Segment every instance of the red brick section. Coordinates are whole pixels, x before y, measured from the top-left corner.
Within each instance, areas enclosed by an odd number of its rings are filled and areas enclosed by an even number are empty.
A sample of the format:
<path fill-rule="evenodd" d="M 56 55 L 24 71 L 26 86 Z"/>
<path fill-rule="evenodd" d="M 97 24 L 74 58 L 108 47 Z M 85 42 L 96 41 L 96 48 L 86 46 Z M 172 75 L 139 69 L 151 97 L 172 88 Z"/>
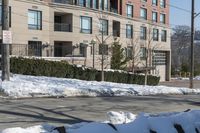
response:
<path fill-rule="evenodd" d="M 147 18 L 148 20 L 152 20 L 152 11 L 158 12 L 158 23 L 161 23 L 159 22 L 160 20 L 160 13 L 166 14 L 166 25 L 170 26 L 169 25 L 169 0 L 166 0 L 166 6 L 165 8 L 161 8 L 160 5 L 160 0 L 158 0 L 158 5 L 156 6 L 152 6 L 152 0 L 147 0 L 147 2 L 142 2 L 142 0 L 122 0 L 122 4 L 121 6 L 120 3 L 121 0 L 116 0 L 118 3 L 118 10 L 119 14 L 123 14 L 121 15 L 126 16 L 126 9 L 127 11 L 126 6 L 128 4 L 132 4 L 134 8 L 133 10 L 134 14 L 134 18 L 139 19 L 140 17 L 140 8 L 143 7 L 141 8 L 146 8 L 147 10 Z M 42 0 L 46 2 L 51 2 L 51 0 Z M 122 12 L 122 13 L 120 12 L 121 10 Z M 123 9 L 120 9 L 121 8 Z"/>
<path fill-rule="evenodd" d="M 122 11 L 122 15 L 125 16 L 126 16 L 126 5 L 128 4 L 132 4 L 134 8 L 133 11 L 134 9 L 133 13 L 134 11 L 134 18 L 139 19 L 140 17 L 140 8 L 146 8 L 147 10 L 147 18 L 148 20 L 152 20 L 152 11 L 158 12 L 158 24 L 160 20 L 160 13 L 166 14 L 166 25 L 169 25 L 169 0 L 166 0 L 166 6 L 165 8 L 161 8 L 160 5 L 160 0 L 158 0 L 158 4 L 157 6 L 153 6 L 152 4 L 152 0 L 147 0 L 147 2 L 142 2 L 142 0 L 124 0 L 123 2 Z"/>

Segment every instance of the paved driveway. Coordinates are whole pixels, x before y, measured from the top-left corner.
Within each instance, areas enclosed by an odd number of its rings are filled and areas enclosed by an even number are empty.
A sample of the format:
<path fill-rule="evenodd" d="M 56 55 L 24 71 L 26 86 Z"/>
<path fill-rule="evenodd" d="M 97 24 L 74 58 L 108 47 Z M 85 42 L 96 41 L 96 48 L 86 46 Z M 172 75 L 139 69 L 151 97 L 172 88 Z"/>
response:
<path fill-rule="evenodd" d="M 194 109 L 200 109 L 200 95 L 177 95 L 175 96 L 147 96 L 125 97 L 107 97 L 89 98 L 85 97 L 73 98 L 64 98 L 62 99 L 48 98 L 26 99 L 16 100 L 0 99 L 0 130 L 10 127 L 14 127 L 18 126 L 25 127 L 39 124 L 48 122 L 57 125 L 63 125 L 67 123 L 70 124 L 84 121 L 105 120 L 106 118 L 106 112 L 111 110 L 118 111 L 129 111 L 133 113 L 146 112 L 158 112 L 179 111 L 183 111 L 189 108 Z"/>

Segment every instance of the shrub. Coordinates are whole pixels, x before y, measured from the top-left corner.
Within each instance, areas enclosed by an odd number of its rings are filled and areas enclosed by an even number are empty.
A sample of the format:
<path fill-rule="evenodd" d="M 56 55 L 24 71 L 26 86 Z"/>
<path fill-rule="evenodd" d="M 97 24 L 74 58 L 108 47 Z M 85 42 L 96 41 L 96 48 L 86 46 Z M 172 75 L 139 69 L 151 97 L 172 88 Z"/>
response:
<path fill-rule="evenodd" d="M 66 61 L 49 61 L 41 59 L 31 59 L 19 57 L 20 58 L 12 57 L 11 60 L 11 72 L 18 74 L 30 75 L 37 76 L 45 76 L 63 78 L 71 78 L 85 80 L 91 81 L 98 80 L 96 81 L 101 81 L 101 71 L 100 71 L 93 69 L 78 67 L 77 66 L 68 64 Z M 144 83 L 144 75 L 131 74 L 129 73 L 114 71 L 115 72 L 109 71 L 105 71 L 104 73 L 105 77 L 105 81 L 121 83 L 136 84 L 143 85 Z M 160 78 L 155 76 L 149 75 L 148 78 L 148 85 L 157 85 L 159 82 Z"/>

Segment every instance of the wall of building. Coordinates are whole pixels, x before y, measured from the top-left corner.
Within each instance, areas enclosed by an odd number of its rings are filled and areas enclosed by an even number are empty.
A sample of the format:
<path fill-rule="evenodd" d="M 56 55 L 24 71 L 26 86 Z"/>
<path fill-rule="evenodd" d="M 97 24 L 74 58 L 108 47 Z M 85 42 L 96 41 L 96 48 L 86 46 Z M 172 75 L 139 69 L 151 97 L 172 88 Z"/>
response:
<path fill-rule="evenodd" d="M 110 47 L 116 38 L 121 43 L 123 47 L 132 46 L 131 42 L 135 42 L 138 48 L 147 46 L 150 40 L 142 41 L 139 39 L 140 35 L 140 26 L 146 26 L 151 32 L 154 27 L 160 30 L 167 30 L 168 37 L 166 42 L 162 42 L 159 34 L 159 41 L 155 42 L 151 42 L 151 47 L 156 50 L 171 52 L 170 43 L 170 29 L 168 24 L 169 20 L 169 8 L 162 9 L 158 6 L 159 7 L 151 7 L 151 1 L 144 3 L 139 0 L 124 0 L 122 8 L 122 15 L 104 11 L 101 12 L 97 10 L 83 7 L 66 4 L 58 4 L 48 3 L 48 0 L 43 3 L 42 1 L 38 2 L 27 0 L 13 0 L 10 4 L 12 8 L 12 26 L 10 29 L 13 34 L 13 44 L 26 44 L 30 41 L 42 41 L 43 44 L 51 45 L 44 48 L 42 54 L 44 56 L 54 56 L 54 52 L 52 48 L 55 41 L 72 42 L 72 45 L 83 43 L 88 45 L 87 50 L 85 65 L 91 67 L 92 67 L 91 42 L 92 39 L 96 39 L 97 41 L 95 53 L 95 67 L 100 70 L 101 66 L 100 64 L 101 57 L 98 53 L 99 50 L 98 45 L 101 41 L 101 36 L 99 32 L 99 18 L 105 19 L 109 21 L 108 36 L 104 36 L 104 39 L 107 38 L 106 42 Z M 58 32 L 54 31 L 54 13 L 67 13 L 72 14 L 73 29 L 71 30 L 74 32 Z M 140 7 L 145 7 L 150 12 L 153 10 L 155 10 L 159 12 L 166 13 L 166 20 L 167 24 L 163 25 L 159 23 L 151 23 L 150 21 L 142 20 L 140 18 Z M 28 29 L 28 10 L 30 9 L 42 11 L 42 30 L 32 30 Z M 80 33 L 80 16 L 85 16 L 92 17 L 93 24 L 92 25 L 92 34 L 88 34 Z M 120 21 L 120 37 L 115 38 L 112 36 L 113 30 L 113 21 Z M 128 3 L 134 5 L 134 18 L 126 18 L 126 4 Z M 134 37 L 133 39 L 126 39 L 126 24 L 130 24 L 133 25 Z M 169 79 L 170 73 L 170 59 L 166 69 L 161 67 L 160 73 L 168 73 L 166 77 L 161 79 Z M 110 68 L 110 54 L 104 67 Z M 79 48 L 75 48 L 74 55 L 79 54 Z M 138 67 L 144 67 L 144 60 L 143 63 L 139 63 Z M 151 20 L 152 17 L 150 13 L 148 13 L 148 20 Z M 147 37 L 152 39 L 152 33 Z"/>

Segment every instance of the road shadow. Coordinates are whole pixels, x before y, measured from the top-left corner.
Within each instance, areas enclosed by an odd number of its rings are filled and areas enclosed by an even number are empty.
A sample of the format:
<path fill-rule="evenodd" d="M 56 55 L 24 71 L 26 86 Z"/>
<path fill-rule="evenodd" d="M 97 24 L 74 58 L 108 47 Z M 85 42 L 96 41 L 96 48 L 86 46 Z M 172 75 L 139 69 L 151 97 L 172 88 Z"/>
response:
<path fill-rule="evenodd" d="M 60 111 L 55 111 L 54 109 L 50 109 L 41 107 L 26 105 L 21 105 L 17 107 L 16 108 L 15 106 L 16 110 L 4 110 L 0 109 L 0 114 L 4 114 L 8 116 L 19 116 L 19 117 L 24 119 L 24 121 L 21 120 L 17 121 L 18 120 L 10 121 L 1 121 L 1 117 L 0 120 L 0 124 L 11 123 L 27 122 L 31 123 L 35 123 L 39 122 L 46 123 L 44 122 L 53 123 L 69 124 L 73 124 L 83 122 L 92 122 L 87 120 L 86 120 L 70 115 L 67 114 Z M 53 115 L 50 115 L 51 114 Z"/>

